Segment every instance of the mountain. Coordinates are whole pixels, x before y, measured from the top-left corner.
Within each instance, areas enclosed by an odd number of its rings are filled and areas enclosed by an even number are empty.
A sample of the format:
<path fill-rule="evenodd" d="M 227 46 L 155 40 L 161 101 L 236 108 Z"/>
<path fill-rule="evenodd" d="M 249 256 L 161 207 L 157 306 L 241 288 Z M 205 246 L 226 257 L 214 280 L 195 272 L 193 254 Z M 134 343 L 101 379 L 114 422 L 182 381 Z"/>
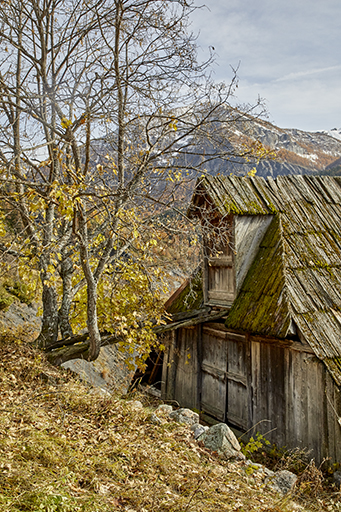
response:
<path fill-rule="evenodd" d="M 326 131 L 322 131 L 321 133 L 327 134 L 339 140 L 341 140 L 341 128 L 337 129 L 338 128 L 333 128 L 333 129 Z"/>
<path fill-rule="evenodd" d="M 311 132 L 295 129 L 284 129 L 276 126 L 265 120 L 246 114 L 237 113 L 231 123 L 231 109 L 227 109 L 221 113 L 228 121 L 228 127 L 224 133 L 221 132 L 219 140 L 209 136 L 198 140 L 187 137 L 184 146 L 174 147 L 174 155 L 179 150 L 176 160 L 177 166 L 187 169 L 195 168 L 206 170 L 212 175 L 233 173 L 239 175 L 245 175 L 256 166 L 257 176 L 269 176 L 306 174 L 310 175 L 319 174 L 333 174 L 336 166 L 341 166 L 341 129 L 333 129 L 329 131 Z M 235 156 L 228 159 L 227 155 L 239 154 L 244 151 L 246 147 L 258 142 L 273 152 L 273 156 L 261 160 L 257 163 Z M 106 139 L 100 139 L 93 142 L 93 164 L 102 163 L 104 154 L 110 154 L 115 144 L 115 133 Z M 190 176 L 198 175 L 196 171 L 190 172 Z M 156 179 L 159 183 L 159 174 Z M 184 147 L 189 147 L 188 152 Z M 225 155 L 220 157 L 216 155 Z"/>
<path fill-rule="evenodd" d="M 267 148 L 273 150 L 276 154 L 276 158 L 259 162 L 256 166 L 258 176 L 273 176 L 293 174 L 316 174 L 334 166 L 341 156 L 341 131 L 333 130 L 329 132 L 308 132 L 296 129 L 282 129 L 266 121 L 258 119 L 250 119 L 248 123 L 243 123 L 244 129 L 241 133 L 252 141 L 258 140 Z M 234 165 L 234 170 L 238 170 L 240 173 L 247 172 L 251 165 L 242 164 L 239 168 Z"/>

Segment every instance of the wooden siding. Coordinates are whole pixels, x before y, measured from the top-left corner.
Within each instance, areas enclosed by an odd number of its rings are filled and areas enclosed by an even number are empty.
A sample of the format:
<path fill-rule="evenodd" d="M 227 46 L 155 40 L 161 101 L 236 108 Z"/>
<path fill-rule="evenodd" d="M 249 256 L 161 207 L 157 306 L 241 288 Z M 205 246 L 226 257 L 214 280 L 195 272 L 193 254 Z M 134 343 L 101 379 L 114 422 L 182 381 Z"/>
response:
<path fill-rule="evenodd" d="M 225 421 L 246 431 L 251 428 L 249 436 L 257 432 L 265 434 L 270 441 L 288 449 L 307 448 L 319 464 L 324 457 L 330 457 L 332 462 L 341 462 L 341 392 L 324 365 L 312 352 L 310 348 L 298 342 L 283 342 L 279 340 L 243 335 L 232 332 L 219 323 L 198 325 L 192 329 L 178 329 L 174 346 L 164 358 L 164 375 L 167 385 L 163 387 L 163 398 L 174 399 L 182 406 L 194 408 L 209 414 L 220 421 Z"/>
<path fill-rule="evenodd" d="M 236 285 L 237 293 L 239 292 L 246 275 L 254 260 L 258 252 L 260 244 L 264 236 L 266 231 L 270 224 L 272 219 L 272 215 L 259 215 L 255 216 L 246 215 L 242 216 L 235 216 L 235 228 L 234 232 L 235 248 L 235 261 Z"/>
<path fill-rule="evenodd" d="M 201 325 L 198 326 L 185 328 L 172 331 L 168 336 L 168 342 L 163 364 L 163 374 L 162 378 L 163 384 L 161 391 L 163 398 L 170 400 L 175 400 L 184 407 L 199 409 L 199 404 L 198 385 L 200 377 L 200 372 L 198 366 L 198 352 L 200 348 Z"/>

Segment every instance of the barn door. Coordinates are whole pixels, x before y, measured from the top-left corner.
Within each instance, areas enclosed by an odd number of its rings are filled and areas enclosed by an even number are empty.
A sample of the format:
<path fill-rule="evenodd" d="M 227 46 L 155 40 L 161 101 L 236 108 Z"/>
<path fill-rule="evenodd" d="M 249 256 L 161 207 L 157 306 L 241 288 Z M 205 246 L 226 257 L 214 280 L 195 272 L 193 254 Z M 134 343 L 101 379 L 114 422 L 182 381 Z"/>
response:
<path fill-rule="evenodd" d="M 226 401 L 226 393 L 227 347 L 227 341 L 224 336 L 220 331 L 203 326 L 202 337 L 202 352 L 201 375 L 201 410 L 206 413 L 223 422 L 225 421 Z"/>
<path fill-rule="evenodd" d="M 236 426 L 246 430 L 249 426 L 249 406 L 248 379 L 250 371 L 250 347 L 249 343 L 244 336 L 228 332 L 227 379 L 227 392 L 226 415 L 226 420 Z"/>
<path fill-rule="evenodd" d="M 202 336 L 201 390 L 201 411 L 206 413 L 221 421 L 227 421 L 235 426 L 245 430 L 249 427 L 249 409 L 248 378 L 250 366 L 250 354 L 249 343 L 244 336 L 221 330 L 213 324 L 203 325 Z"/>

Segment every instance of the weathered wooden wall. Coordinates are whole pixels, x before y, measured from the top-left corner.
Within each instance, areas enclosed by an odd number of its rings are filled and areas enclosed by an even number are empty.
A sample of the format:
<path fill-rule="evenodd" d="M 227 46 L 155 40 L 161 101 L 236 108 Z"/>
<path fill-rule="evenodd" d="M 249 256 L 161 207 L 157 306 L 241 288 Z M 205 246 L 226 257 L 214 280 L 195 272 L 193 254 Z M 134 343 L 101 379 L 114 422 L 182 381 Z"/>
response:
<path fill-rule="evenodd" d="M 331 377 L 323 363 L 317 359 L 310 348 L 298 342 L 287 344 L 279 341 L 239 334 L 227 331 L 223 324 L 204 324 L 192 328 L 180 329 L 172 333 L 173 339 L 164 361 L 164 379 L 163 397 L 177 400 L 181 406 L 195 408 L 211 415 L 221 421 L 226 421 L 244 430 L 255 428 L 251 433 L 260 432 L 279 447 L 296 448 L 307 448 L 318 463 L 325 457 L 330 457 L 332 461 L 341 461 L 341 391 Z"/>
<path fill-rule="evenodd" d="M 179 329 L 170 332 L 168 338 L 165 342 L 167 347 L 164 358 L 163 365 L 162 385 L 161 392 L 163 398 L 177 401 L 181 406 L 199 410 L 199 395 L 198 393 L 200 374 L 198 366 L 198 354 L 200 339 L 201 325 L 197 326 Z"/>

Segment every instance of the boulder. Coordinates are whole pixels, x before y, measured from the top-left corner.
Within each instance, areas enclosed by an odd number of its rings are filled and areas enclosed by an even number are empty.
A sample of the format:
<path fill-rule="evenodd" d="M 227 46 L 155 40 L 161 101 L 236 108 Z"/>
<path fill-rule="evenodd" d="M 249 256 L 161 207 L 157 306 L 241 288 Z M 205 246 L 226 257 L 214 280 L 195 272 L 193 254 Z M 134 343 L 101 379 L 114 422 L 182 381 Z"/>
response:
<path fill-rule="evenodd" d="M 265 482 L 269 487 L 281 494 L 284 495 L 292 491 L 294 487 L 297 480 L 297 476 L 293 473 L 287 470 L 282 470 L 275 473 L 275 474 L 267 478 Z"/>
<path fill-rule="evenodd" d="M 201 435 L 207 431 L 209 427 L 201 425 L 198 425 L 196 429 L 194 431 L 194 435 L 195 439 L 198 439 Z"/>
<path fill-rule="evenodd" d="M 232 458 L 236 458 L 241 459 L 245 458 L 241 452 L 241 448 L 239 443 L 236 437 L 230 428 L 224 423 L 220 423 L 211 427 L 199 436 L 198 440 L 203 442 L 204 446 L 209 449 L 216 452 L 223 458 L 227 460 Z"/>
<path fill-rule="evenodd" d="M 193 411 L 189 409 L 185 408 L 181 408 L 175 411 L 174 411 L 169 414 L 169 418 L 180 423 L 182 423 L 186 424 L 190 426 L 196 423 L 199 423 L 199 415 Z"/>
<path fill-rule="evenodd" d="M 71 370 L 79 375 L 80 379 L 95 388 L 100 388 L 104 389 L 110 393 L 115 392 L 126 394 L 131 384 L 134 373 L 127 365 L 125 361 L 127 354 L 121 351 L 114 345 L 109 345 L 101 348 L 99 356 L 95 361 L 89 362 L 83 359 L 77 359 L 68 361 L 62 364 L 63 367 Z"/>
<path fill-rule="evenodd" d="M 170 405 L 164 404 L 160 404 L 155 411 L 155 414 L 161 413 L 161 414 L 165 413 L 168 414 L 172 412 L 173 410 L 172 406 Z"/>

